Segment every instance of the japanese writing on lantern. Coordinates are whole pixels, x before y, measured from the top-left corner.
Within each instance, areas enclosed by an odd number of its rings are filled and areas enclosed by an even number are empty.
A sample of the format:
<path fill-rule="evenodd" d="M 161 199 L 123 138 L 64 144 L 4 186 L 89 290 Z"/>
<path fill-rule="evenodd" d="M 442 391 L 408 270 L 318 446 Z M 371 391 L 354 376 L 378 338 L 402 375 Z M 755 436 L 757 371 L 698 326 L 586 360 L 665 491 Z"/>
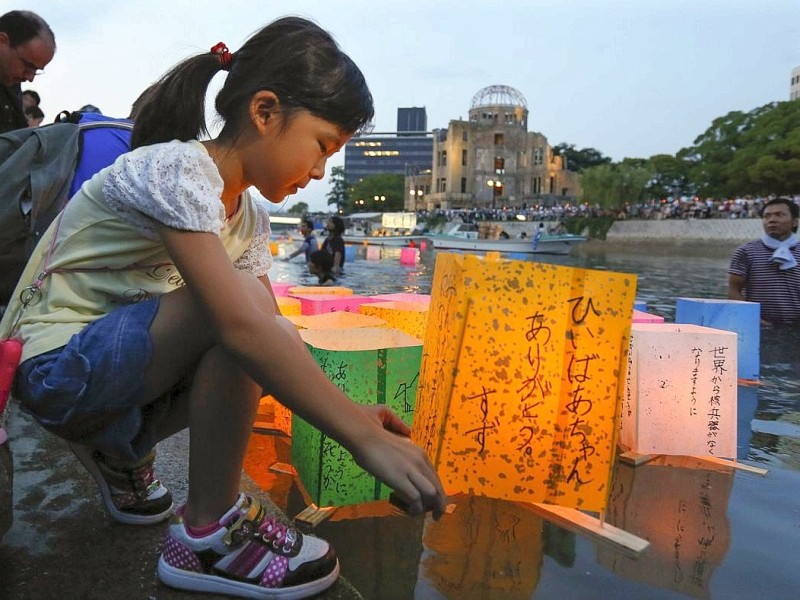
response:
<path fill-rule="evenodd" d="M 698 414 L 697 403 L 697 384 L 699 376 L 702 350 L 696 347 L 691 349 L 693 360 L 693 364 L 691 374 L 691 384 L 690 397 L 689 416 L 695 416 Z"/>
<path fill-rule="evenodd" d="M 393 400 L 396 401 L 402 398 L 403 405 L 402 412 L 405 414 L 409 414 L 414 412 L 415 389 L 416 383 L 419 377 L 419 373 L 418 371 L 410 383 L 403 382 L 399 383 L 394 395 Z"/>
<path fill-rule="evenodd" d="M 447 382 L 449 378 L 447 355 L 446 351 L 449 341 L 447 334 L 436 336 L 436 346 L 430 349 L 426 346 L 423 354 L 422 365 L 429 365 L 428 357 L 432 355 L 439 358 L 427 368 L 433 368 L 433 377 L 423 377 L 425 381 L 430 382 L 430 390 L 422 390 L 434 401 L 430 404 L 435 407 L 440 404 L 439 396 L 445 394 L 449 390 L 441 389 L 440 384 Z M 439 290 L 442 298 L 437 307 L 436 314 L 432 314 L 429 318 L 434 319 L 439 326 L 439 332 L 450 332 L 455 313 L 454 306 L 458 299 L 457 279 L 455 275 L 446 273 L 442 278 Z M 430 457 L 434 447 L 437 435 L 437 412 L 434 408 L 428 413 L 422 426 L 424 433 L 423 448 Z"/>
<path fill-rule="evenodd" d="M 572 387 L 566 409 L 569 415 L 568 432 L 573 448 L 576 443 L 579 451 L 572 461 L 572 465 L 566 465 L 568 470 L 566 481 L 581 486 L 594 480 L 585 478 L 590 457 L 596 453 L 596 449 L 586 432 L 589 428 L 587 424 L 594 405 L 593 399 L 589 396 L 584 384 L 591 380 L 599 355 L 591 351 L 598 325 L 603 326 L 598 318 L 601 314 L 591 297 L 580 296 L 567 300 L 571 306 L 567 337 L 571 342 L 573 351 L 570 357 L 567 373 L 568 381 Z"/>
<path fill-rule="evenodd" d="M 325 355 L 320 362 L 320 366 L 323 371 L 336 386 L 346 394 L 348 393 L 347 378 L 348 380 L 348 365 L 342 361 L 333 361 L 329 356 Z"/>
<path fill-rule="evenodd" d="M 519 429 L 520 442 L 516 448 L 526 456 L 530 456 L 534 453 L 533 440 L 536 429 L 535 415 L 533 409 L 541 404 L 544 399 L 552 393 L 552 382 L 545 380 L 541 374 L 542 346 L 548 343 L 552 337 L 551 329 L 544 324 L 545 316 L 537 311 L 534 315 L 526 317 L 528 326 L 524 334 L 525 342 L 523 346 L 526 350 L 526 364 L 529 370 L 525 375 L 517 392 L 519 394 L 520 420 L 521 425 Z"/>
<path fill-rule="evenodd" d="M 624 409 L 627 417 L 632 417 L 632 401 L 633 391 L 632 387 L 631 374 L 633 370 L 633 353 L 630 348 L 627 357 L 627 365 L 626 380 L 624 402 Z M 624 419 L 619 419 L 619 429 L 621 430 L 623 427 L 622 423 Z"/>
<path fill-rule="evenodd" d="M 485 452 L 486 436 L 487 432 L 493 430 L 499 426 L 499 421 L 497 417 L 490 417 L 489 412 L 489 395 L 496 393 L 496 390 L 488 390 L 483 386 L 482 392 L 476 395 L 469 397 L 468 400 L 473 400 L 480 399 L 481 422 L 479 426 L 465 432 L 468 435 L 474 435 L 475 439 L 479 446 L 479 452 Z"/>
<path fill-rule="evenodd" d="M 352 479 L 346 471 L 345 466 L 352 463 L 352 458 L 348 451 L 332 439 L 323 435 L 322 442 L 322 452 L 321 479 L 320 483 L 321 491 L 335 494 L 340 497 L 348 492 Z"/>
<path fill-rule="evenodd" d="M 719 433 L 720 428 L 721 386 L 723 379 L 723 374 L 727 372 L 726 363 L 727 358 L 726 354 L 728 347 L 718 346 L 713 348 L 712 353 L 712 378 L 711 376 L 712 389 L 708 404 L 707 443 L 709 454 L 713 455 L 717 443 L 716 439 Z"/>

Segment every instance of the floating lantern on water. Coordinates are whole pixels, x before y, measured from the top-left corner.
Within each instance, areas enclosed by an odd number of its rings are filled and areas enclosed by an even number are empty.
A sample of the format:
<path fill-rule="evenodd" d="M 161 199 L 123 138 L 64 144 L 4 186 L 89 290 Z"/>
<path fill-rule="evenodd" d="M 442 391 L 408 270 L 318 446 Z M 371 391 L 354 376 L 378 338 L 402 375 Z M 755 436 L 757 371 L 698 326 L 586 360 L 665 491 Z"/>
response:
<path fill-rule="evenodd" d="M 276 296 L 276 303 L 283 316 L 298 315 L 302 315 L 302 305 L 299 299 L 288 296 Z"/>
<path fill-rule="evenodd" d="M 285 317 L 299 329 L 339 329 L 365 327 L 386 327 L 386 321 L 374 316 L 350 312 L 334 312 L 308 316 L 294 315 Z M 292 412 L 273 397 L 269 395 L 261 399 L 255 428 L 262 431 L 273 430 L 291 435 L 292 427 Z"/>
<path fill-rule="evenodd" d="M 416 265 L 419 257 L 419 250 L 414 247 L 402 247 L 400 253 L 400 264 L 407 265 Z"/>
<path fill-rule="evenodd" d="M 325 313 L 303 316 L 293 316 L 287 318 L 299 329 L 343 329 L 365 327 L 386 327 L 388 322 L 376 316 L 346 311 L 338 311 L 336 312 Z"/>
<path fill-rule="evenodd" d="M 297 299 L 301 304 L 301 309 L 302 315 L 315 315 L 338 311 L 357 312 L 362 304 L 372 302 L 371 298 L 366 296 L 339 294 L 330 295 L 320 294 L 309 294 L 293 293 L 293 298 Z"/>
<path fill-rule="evenodd" d="M 375 261 L 379 261 L 381 258 L 381 248 L 378 246 L 366 246 L 366 260 Z"/>
<path fill-rule="evenodd" d="M 634 309 L 633 312 L 632 323 L 662 323 L 665 321 L 664 317 Z"/>
<path fill-rule="evenodd" d="M 403 332 L 384 328 L 360 328 L 356 329 L 317 330 L 309 329 L 299 331 L 312 355 L 329 378 L 353 401 L 365 404 L 384 404 L 391 408 L 410 426 L 413 418 L 422 352 L 421 341 Z M 390 490 L 358 466 L 348 451 L 297 416 L 293 414 L 292 433 L 292 462 L 309 496 L 319 506 L 339 506 L 388 498 Z"/>
<path fill-rule="evenodd" d="M 481 259 L 477 256 L 440 253 L 436 262 L 415 421 L 412 436 L 428 453 L 449 493 L 469 492 L 490 497 L 531 502 L 545 502 L 600 512 L 605 504 L 615 444 L 619 381 L 627 348 L 636 276 L 529 262 Z"/>
<path fill-rule="evenodd" d="M 737 333 L 737 375 L 739 379 L 754 380 L 759 379 L 760 367 L 760 303 L 722 299 L 686 298 L 678 298 L 676 304 L 675 322 L 699 325 Z"/>
<path fill-rule="evenodd" d="M 289 288 L 288 293 L 289 296 L 302 295 L 318 294 L 329 295 L 353 295 L 354 291 L 350 288 L 339 286 L 303 286 L 300 285 Z"/>
<path fill-rule="evenodd" d="M 370 296 L 372 298 L 376 301 L 381 301 L 379 302 L 388 301 L 411 302 L 417 302 L 429 305 L 431 298 L 430 294 L 404 293 L 391 293 L 387 294 L 381 294 Z"/>
<path fill-rule="evenodd" d="M 272 289 L 275 296 L 285 297 L 289 295 L 289 290 L 292 288 L 297 287 L 297 283 L 279 282 L 270 281 L 270 285 Z"/>
<path fill-rule="evenodd" d="M 627 449 L 640 454 L 693 455 L 735 459 L 737 427 L 737 380 L 736 333 L 696 325 L 636 323 L 631 327 L 631 341 L 624 392 L 621 399 L 620 444 Z"/>

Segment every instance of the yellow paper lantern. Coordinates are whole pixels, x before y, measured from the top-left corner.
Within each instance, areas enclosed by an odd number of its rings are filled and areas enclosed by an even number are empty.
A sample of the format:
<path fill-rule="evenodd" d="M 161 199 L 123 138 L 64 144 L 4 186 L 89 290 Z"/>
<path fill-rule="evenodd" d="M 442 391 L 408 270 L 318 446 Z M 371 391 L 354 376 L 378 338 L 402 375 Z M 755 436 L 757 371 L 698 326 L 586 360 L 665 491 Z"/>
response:
<path fill-rule="evenodd" d="M 298 315 L 302 315 L 302 304 L 298 299 L 287 296 L 276 296 L 277 305 L 283 316 Z"/>
<path fill-rule="evenodd" d="M 449 492 L 465 492 L 518 501 L 545 502 L 600 512 L 605 505 L 616 442 L 618 398 L 635 294 L 636 276 L 521 261 L 481 259 L 477 256 L 442 253 L 437 256 L 414 426 L 412 436 L 428 453 Z"/>
<path fill-rule="evenodd" d="M 288 289 L 289 296 L 302 295 L 318 294 L 329 295 L 352 295 L 354 291 L 350 288 L 339 286 L 295 286 Z"/>
<path fill-rule="evenodd" d="M 425 303 L 419 302 L 374 302 L 360 305 L 359 310 L 363 315 L 370 315 L 384 320 L 387 327 L 403 331 L 421 340 L 424 339 L 427 325 L 428 307 Z"/>

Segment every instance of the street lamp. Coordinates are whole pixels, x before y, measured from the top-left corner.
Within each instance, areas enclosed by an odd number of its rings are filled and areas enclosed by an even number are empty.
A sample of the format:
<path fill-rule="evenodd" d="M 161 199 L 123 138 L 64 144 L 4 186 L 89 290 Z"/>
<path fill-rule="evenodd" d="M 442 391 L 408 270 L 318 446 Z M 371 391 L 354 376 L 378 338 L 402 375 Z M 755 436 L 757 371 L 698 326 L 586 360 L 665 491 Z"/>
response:
<path fill-rule="evenodd" d="M 424 193 L 422 189 L 416 188 L 418 189 L 410 189 L 410 195 L 412 199 L 413 207 L 415 211 L 422 200 L 422 197 Z"/>
<path fill-rule="evenodd" d="M 487 185 L 492 189 L 492 208 L 496 208 L 496 198 L 502 194 L 503 183 L 499 180 L 491 180 L 491 179 L 487 181 Z"/>

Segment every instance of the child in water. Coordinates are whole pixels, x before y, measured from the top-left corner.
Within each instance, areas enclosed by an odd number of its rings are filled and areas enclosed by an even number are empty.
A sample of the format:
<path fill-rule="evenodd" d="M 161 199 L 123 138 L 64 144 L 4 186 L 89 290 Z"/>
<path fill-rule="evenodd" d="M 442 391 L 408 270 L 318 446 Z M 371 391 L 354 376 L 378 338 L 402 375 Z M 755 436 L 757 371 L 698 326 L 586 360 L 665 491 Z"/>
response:
<path fill-rule="evenodd" d="M 174 513 L 158 566 L 159 579 L 175 588 L 252 598 L 301 598 L 317 594 L 336 582 L 340 567 L 332 545 L 267 517 L 258 501 L 238 491 L 246 447 L 260 396 L 265 392 L 280 398 L 293 411 L 346 447 L 361 466 L 392 488 L 413 515 L 431 510 L 437 519 L 446 505 L 439 477 L 421 449 L 408 441 L 409 428 L 390 409 L 353 403 L 327 377 L 308 352 L 293 326 L 281 316 L 266 275 L 270 266 L 268 213 L 246 191 L 252 186 L 274 204 L 324 176 L 326 161 L 373 117 L 373 102 L 361 71 L 322 28 L 301 18 L 282 18 L 264 27 L 232 54 L 223 43 L 178 64 L 162 78 L 136 119 L 131 151 L 93 177 L 72 199 L 36 248 L 0 325 L 0 334 L 20 337 L 24 351 L 13 389 L 23 408 L 50 431 L 64 438 L 97 482 L 106 511 L 118 522 L 140 525 L 162 522 L 173 514 L 172 494 L 153 475 L 154 448 L 159 441 L 188 427 L 191 433 L 188 498 Z M 218 137 L 200 142 L 206 132 L 204 100 L 209 81 L 221 70 L 229 72 L 214 104 L 225 123 Z M 44 269 L 45 275 L 37 299 L 22 310 L 19 295 Z"/>
<path fill-rule="evenodd" d="M 310 273 L 318 277 L 319 286 L 331 286 L 336 284 L 337 280 L 332 272 L 333 266 L 333 256 L 325 250 L 318 250 L 309 254 L 309 263 L 308 265 Z"/>

